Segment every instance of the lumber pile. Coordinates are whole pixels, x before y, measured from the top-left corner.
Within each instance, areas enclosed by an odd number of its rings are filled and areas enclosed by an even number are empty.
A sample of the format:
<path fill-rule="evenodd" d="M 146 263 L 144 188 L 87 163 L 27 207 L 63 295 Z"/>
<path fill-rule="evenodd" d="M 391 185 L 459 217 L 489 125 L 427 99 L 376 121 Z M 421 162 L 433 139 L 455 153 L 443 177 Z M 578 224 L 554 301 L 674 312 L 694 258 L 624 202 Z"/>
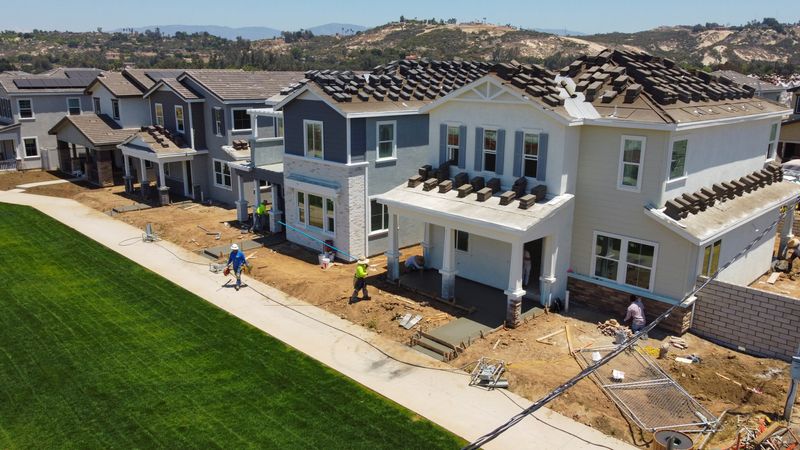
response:
<path fill-rule="evenodd" d="M 631 331 L 629 327 L 620 324 L 617 320 L 613 319 L 609 319 L 604 322 L 598 322 L 597 327 L 602 334 L 608 336 L 616 336 L 617 332 L 621 330 L 625 332 L 627 337 L 629 338 L 633 336 L 633 332 Z"/>
<path fill-rule="evenodd" d="M 678 348 L 679 349 L 686 349 L 688 348 L 688 344 L 686 342 L 684 338 L 677 337 L 673 336 L 672 335 L 669 339 L 669 343 L 674 347 Z"/>

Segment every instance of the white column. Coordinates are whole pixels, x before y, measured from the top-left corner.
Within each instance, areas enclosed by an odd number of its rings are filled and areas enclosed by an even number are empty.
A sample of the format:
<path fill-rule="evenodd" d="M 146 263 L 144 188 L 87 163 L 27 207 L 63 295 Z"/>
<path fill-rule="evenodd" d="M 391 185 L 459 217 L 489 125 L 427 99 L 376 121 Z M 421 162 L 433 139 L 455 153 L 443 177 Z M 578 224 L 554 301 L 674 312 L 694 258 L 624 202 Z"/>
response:
<path fill-rule="evenodd" d="M 443 246 L 443 252 L 442 267 L 439 271 L 442 277 L 442 285 L 441 290 L 442 298 L 449 300 L 454 298 L 455 290 L 455 278 L 456 274 L 455 265 L 454 238 L 454 229 L 449 227 L 445 227 Z"/>
<path fill-rule="evenodd" d="M 506 326 L 513 328 L 518 326 L 522 323 L 521 312 L 521 308 L 522 298 L 526 292 L 522 287 L 522 281 L 523 248 L 524 244 L 522 241 L 515 241 L 511 243 L 511 253 L 509 271 L 508 288 L 504 293 L 507 297 L 507 303 Z"/>
<path fill-rule="evenodd" d="M 238 199 L 235 203 L 237 207 L 237 220 L 240 222 L 245 222 L 249 219 L 248 207 L 248 203 L 245 196 L 244 181 L 242 176 L 237 172 L 236 179 L 237 177 Z"/>
<path fill-rule="evenodd" d="M 389 214 L 388 245 L 388 250 L 385 254 L 387 258 L 387 276 L 389 280 L 394 281 L 399 280 L 399 259 L 400 255 L 399 248 L 399 232 L 398 215 L 390 212 Z"/>
<path fill-rule="evenodd" d="M 431 224 L 427 223 L 423 223 L 424 231 L 424 235 L 422 245 L 423 250 L 424 266 L 426 269 L 430 267 L 431 253 Z"/>
<path fill-rule="evenodd" d="M 540 291 L 540 303 L 544 306 L 550 307 L 552 300 L 552 288 L 557 279 L 555 275 L 555 265 L 556 265 L 558 249 L 556 244 L 558 236 L 556 234 L 543 238 L 541 262 Z"/>
<path fill-rule="evenodd" d="M 191 196 L 191 187 L 189 184 L 187 165 L 188 161 L 181 161 L 180 163 L 182 170 L 182 176 L 184 188 L 184 194 L 187 198 Z"/>
<path fill-rule="evenodd" d="M 125 176 L 130 178 L 131 174 L 129 156 L 124 154 L 123 153 L 124 166 Z"/>
<path fill-rule="evenodd" d="M 270 211 L 270 228 L 272 232 L 279 232 L 283 230 L 283 226 L 278 222 L 283 220 L 282 217 L 282 212 L 280 209 L 280 201 L 279 203 L 281 185 L 273 184 L 271 187 L 271 191 L 272 203 Z"/>
<path fill-rule="evenodd" d="M 143 183 L 147 181 L 147 169 L 145 164 L 145 160 L 142 158 L 140 158 L 140 175 L 139 179 L 140 183 Z"/>
<path fill-rule="evenodd" d="M 784 220 L 781 231 L 778 256 L 780 257 L 783 255 L 786 249 L 788 242 L 793 236 L 793 232 L 794 210 L 792 209 L 787 210 L 783 220 Z"/>
<path fill-rule="evenodd" d="M 164 165 L 163 161 L 158 163 L 159 171 L 159 187 L 163 187 L 166 186 L 164 166 Z"/>
<path fill-rule="evenodd" d="M 254 196 L 255 206 L 257 207 L 261 204 L 262 200 L 260 181 L 256 178 L 254 176 Z"/>
<path fill-rule="evenodd" d="M 125 191 L 130 194 L 133 193 L 133 179 L 131 175 L 131 170 L 129 156 L 123 153 L 124 169 L 125 173 L 124 178 Z"/>

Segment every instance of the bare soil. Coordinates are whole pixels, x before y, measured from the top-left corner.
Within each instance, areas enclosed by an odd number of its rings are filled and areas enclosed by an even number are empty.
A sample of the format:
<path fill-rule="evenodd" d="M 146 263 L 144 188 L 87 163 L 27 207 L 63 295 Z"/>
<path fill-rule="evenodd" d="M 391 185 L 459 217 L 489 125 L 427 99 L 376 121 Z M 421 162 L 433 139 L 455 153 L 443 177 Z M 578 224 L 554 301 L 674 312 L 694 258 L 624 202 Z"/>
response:
<path fill-rule="evenodd" d="M 316 252 L 285 241 L 280 243 L 248 252 L 254 267 L 251 276 L 307 302 L 403 343 L 407 343 L 416 330 L 406 330 L 398 325 L 397 318 L 408 312 L 422 315 L 421 329 L 430 329 L 444 324 L 458 316 L 462 312 L 382 281 L 386 262 L 383 256 L 371 259 L 368 282 L 372 300 L 349 304 L 355 266 L 337 262 L 325 271 L 319 267 Z M 725 426 L 705 448 L 721 448 L 736 436 L 737 416 L 747 424 L 754 424 L 757 417 L 766 416 L 774 418 L 781 413 L 789 381 L 788 364 L 777 360 L 756 358 L 729 350 L 689 334 L 684 336 L 689 348 L 683 351 L 672 347 L 666 359 L 657 361 L 659 365 L 714 414 L 726 413 Z M 532 400 L 536 400 L 581 370 L 577 360 L 568 353 L 565 333 L 552 337 L 552 345 L 536 342 L 537 338 L 570 324 L 575 348 L 608 344 L 612 340 L 598 331 L 596 324 L 610 318 L 623 319 L 573 307 L 569 314 L 547 314 L 528 322 L 514 330 L 501 330 L 477 341 L 451 363 L 456 367 L 462 367 L 484 356 L 507 361 L 510 390 Z M 150 222 L 162 238 L 193 251 L 258 237 L 239 228 L 234 209 L 189 203 L 119 214 L 115 217 L 142 229 Z M 652 444 L 651 436 L 632 425 L 591 379 L 585 379 L 547 406 L 560 413 L 625 441 L 647 448 Z M 30 193 L 72 198 L 101 211 L 136 202 L 136 197 L 127 197 L 121 187 L 97 188 L 71 183 L 29 189 Z M 654 352 L 668 336 L 656 334 L 642 344 L 646 351 Z M 41 173 L 29 172 L 5 185 L 16 185 L 41 179 Z M 677 362 L 673 358 L 692 354 L 699 356 L 702 363 L 689 365 Z M 419 246 L 403 249 L 403 257 L 421 253 Z M 219 240 L 200 229 L 198 225 L 221 235 Z M 751 387 L 764 393 L 757 394 L 744 388 Z M 789 280 L 796 292 L 800 293 L 800 288 Z"/>
<path fill-rule="evenodd" d="M 8 190 L 13 189 L 20 184 L 24 184 L 38 182 L 50 181 L 68 178 L 70 177 L 68 175 L 53 171 L 54 172 L 35 170 L 29 171 L 16 171 L 0 172 L 0 190 Z"/>

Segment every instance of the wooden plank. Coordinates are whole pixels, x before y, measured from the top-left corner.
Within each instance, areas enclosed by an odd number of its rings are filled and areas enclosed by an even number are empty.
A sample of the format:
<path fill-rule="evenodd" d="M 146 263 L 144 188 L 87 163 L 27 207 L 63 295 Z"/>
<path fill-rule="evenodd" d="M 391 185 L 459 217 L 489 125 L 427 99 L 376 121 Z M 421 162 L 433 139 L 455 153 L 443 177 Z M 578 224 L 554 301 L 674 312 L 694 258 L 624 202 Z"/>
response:
<path fill-rule="evenodd" d="M 772 284 L 774 285 L 780 276 L 780 272 L 774 272 L 768 277 L 767 282 L 767 283 Z"/>
<path fill-rule="evenodd" d="M 776 421 L 771 423 L 766 429 L 757 436 L 753 443 L 757 447 L 762 444 L 765 440 L 774 434 L 779 429 L 783 427 L 780 423 Z"/>
<path fill-rule="evenodd" d="M 544 341 L 549 338 L 557 335 L 564 332 L 565 331 L 563 328 L 548 334 L 536 339 L 537 342 L 544 343 L 549 343 Z"/>
<path fill-rule="evenodd" d="M 565 325 L 565 330 L 568 346 L 569 353 L 572 354 L 574 353 L 574 348 L 572 340 L 572 338 L 569 325 Z"/>

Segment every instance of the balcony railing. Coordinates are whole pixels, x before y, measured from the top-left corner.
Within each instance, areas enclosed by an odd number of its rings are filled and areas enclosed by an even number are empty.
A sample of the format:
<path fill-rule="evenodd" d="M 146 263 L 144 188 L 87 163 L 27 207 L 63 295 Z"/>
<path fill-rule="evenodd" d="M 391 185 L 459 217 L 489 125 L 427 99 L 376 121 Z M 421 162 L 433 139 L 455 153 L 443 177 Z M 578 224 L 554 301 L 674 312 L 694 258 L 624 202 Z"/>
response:
<path fill-rule="evenodd" d="M 273 138 L 265 138 L 251 139 L 250 143 L 251 151 L 251 157 L 252 161 L 255 166 L 261 166 L 283 162 L 284 146 L 284 137 L 275 137 Z"/>
<path fill-rule="evenodd" d="M 16 171 L 17 169 L 17 160 L 15 159 L 8 159 L 6 160 L 0 160 L 0 171 Z"/>

